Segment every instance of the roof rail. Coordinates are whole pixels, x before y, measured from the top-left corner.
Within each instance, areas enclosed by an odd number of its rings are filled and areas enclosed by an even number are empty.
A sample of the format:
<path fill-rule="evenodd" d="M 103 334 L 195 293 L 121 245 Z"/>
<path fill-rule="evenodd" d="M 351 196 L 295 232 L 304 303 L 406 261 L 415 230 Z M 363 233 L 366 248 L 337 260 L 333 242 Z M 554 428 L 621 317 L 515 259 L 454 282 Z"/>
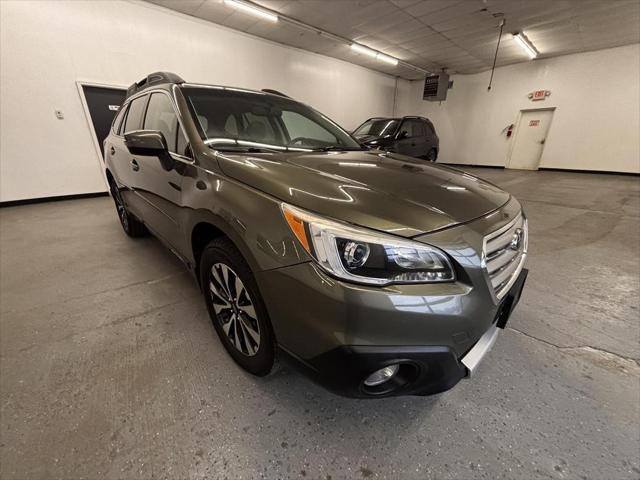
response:
<path fill-rule="evenodd" d="M 126 97 L 128 97 L 149 87 L 160 84 L 169 83 L 173 83 L 180 84 L 185 82 L 182 78 L 175 74 L 170 72 L 155 72 L 148 75 L 138 82 L 133 83 L 132 85 L 128 87 Z"/>
<path fill-rule="evenodd" d="M 273 89 L 263 89 L 260 91 L 267 93 L 276 95 L 288 98 L 292 98 L 287 95 L 283 93 Z"/>

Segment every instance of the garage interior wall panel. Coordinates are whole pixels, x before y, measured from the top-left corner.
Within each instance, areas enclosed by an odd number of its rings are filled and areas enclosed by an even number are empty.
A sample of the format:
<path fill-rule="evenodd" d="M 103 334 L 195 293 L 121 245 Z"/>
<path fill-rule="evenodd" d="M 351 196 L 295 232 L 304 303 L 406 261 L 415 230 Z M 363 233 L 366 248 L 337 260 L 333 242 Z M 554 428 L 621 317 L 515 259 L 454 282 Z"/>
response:
<path fill-rule="evenodd" d="M 279 90 L 323 112 L 350 130 L 368 117 L 392 114 L 395 85 L 395 78 L 339 60 L 266 41 L 156 6 L 139 2 L 93 1 L 4 1 L 0 2 L 1 77 L 0 201 L 6 201 L 102 191 L 106 190 L 96 152 L 75 82 L 79 80 L 126 86 L 153 71 L 173 71 L 189 81 L 229 85 L 255 89 L 270 88 Z M 64 111 L 64 120 L 58 120 L 53 112 L 57 109 Z"/>
<path fill-rule="evenodd" d="M 640 173 L 640 44 L 591 52 L 537 60 L 496 69 L 491 91 L 487 91 L 490 72 L 468 75 L 455 75 L 453 89 L 448 92 L 447 100 L 441 103 L 422 101 L 423 82 L 413 81 L 408 88 L 400 89 L 397 104 L 399 113 L 405 115 L 423 115 L 431 118 L 436 126 L 441 143 L 440 161 L 446 163 L 505 166 L 514 136 L 508 139 L 502 131 L 507 125 L 517 122 L 520 110 L 555 107 L 553 120 L 539 166 L 550 168 L 609 171 Z M 548 89 L 552 94 L 543 101 L 531 101 L 527 96 L 530 91 Z"/>

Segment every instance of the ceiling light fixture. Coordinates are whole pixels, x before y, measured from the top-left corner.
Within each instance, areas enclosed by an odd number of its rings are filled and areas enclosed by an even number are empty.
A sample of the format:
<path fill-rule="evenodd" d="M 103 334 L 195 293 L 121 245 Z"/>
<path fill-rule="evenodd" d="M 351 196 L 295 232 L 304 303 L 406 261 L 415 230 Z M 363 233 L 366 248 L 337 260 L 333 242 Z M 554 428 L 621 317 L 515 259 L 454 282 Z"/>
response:
<path fill-rule="evenodd" d="M 247 13 L 252 14 L 261 18 L 267 20 L 274 22 L 278 22 L 278 15 L 266 11 L 249 4 L 236 0 L 224 0 L 225 4 L 243 11 Z"/>
<path fill-rule="evenodd" d="M 382 53 L 370 48 L 357 43 L 351 43 L 350 47 L 354 51 L 371 57 L 383 62 L 393 65 L 398 65 L 399 60 L 391 56 Z"/>
<path fill-rule="evenodd" d="M 269 21 L 285 23 L 314 33 L 320 36 L 338 43 L 349 45 L 354 51 L 377 59 L 382 62 L 387 63 L 394 66 L 398 65 L 413 70 L 422 74 L 429 74 L 429 71 L 417 66 L 357 43 L 350 39 L 334 34 L 275 11 L 255 5 L 251 1 L 237 0 L 223 0 L 225 4 L 247 13 L 252 14 Z"/>
<path fill-rule="evenodd" d="M 398 59 L 382 53 L 377 53 L 376 58 L 380 61 L 391 64 L 392 65 L 397 65 L 398 63 Z"/>
<path fill-rule="evenodd" d="M 351 49 L 357 52 L 374 58 L 377 57 L 378 52 L 374 50 L 364 46 L 356 43 L 352 43 L 351 45 Z"/>
<path fill-rule="evenodd" d="M 514 33 L 513 37 L 522 49 L 526 51 L 526 52 L 532 60 L 537 57 L 538 53 L 533 45 L 523 33 Z"/>

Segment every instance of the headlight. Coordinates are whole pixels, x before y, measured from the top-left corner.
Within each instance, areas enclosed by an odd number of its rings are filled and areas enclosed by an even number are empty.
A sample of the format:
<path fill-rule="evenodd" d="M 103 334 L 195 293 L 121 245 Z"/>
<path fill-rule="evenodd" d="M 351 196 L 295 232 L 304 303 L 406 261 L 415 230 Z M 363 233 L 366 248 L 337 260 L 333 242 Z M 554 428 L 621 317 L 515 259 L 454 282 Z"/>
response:
<path fill-rule="evenodd" d="M 292 231 L 304 248 L 317 262 L 327 272 L 343 279 L 366 284 L 383 285 L 394 283 L 425 283 L 453 281 L 455 277 L 453 269 L 445 253 L 438 249 L 422 243 L 406 240 L 326 219 L 286 204 L 282 204 L 283 214 Z"/>

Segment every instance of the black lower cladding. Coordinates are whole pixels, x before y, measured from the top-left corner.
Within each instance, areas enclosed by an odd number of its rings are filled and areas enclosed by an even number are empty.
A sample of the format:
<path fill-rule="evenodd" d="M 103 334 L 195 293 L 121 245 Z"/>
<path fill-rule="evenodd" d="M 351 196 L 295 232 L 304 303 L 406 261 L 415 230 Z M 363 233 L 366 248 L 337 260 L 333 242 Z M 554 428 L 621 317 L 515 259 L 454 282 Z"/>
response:
<path fill-rule="evenodd" d="M 344 345 L 326 352 L 307 361 L 302 361 L 286 351 L 281 352 L 291 358 L 313 379 L 330 390 L 343 396 L 365 398 L 400 395 L 427 395 L 436 394 L 452 388 L 463 378 L 467 376 L 468 371 L 448 346 L 370 346 Z M 496 325 L 503 329 L 520 298 L 528 272 L 524 268 L 501 303 L 496 315 Z M 388 381 L 380 385 L 369 387 L 363 381 L 375 371 L 394 364 L 400 364 L 397 373 Z"/>
<path fill-rule="evenodd" d="M 443 346 L 406 347 L 394 346 L 341 346 L 315 357 L 309 362 L 314 372 L 313 377 L 324 386 L 335 393 L 350 397 L 372 398 L 390 395 L 428 395 L 442 392 L 451 388 L 467 375 L 466 369 L 458 361 L 452 350 Z M 401 366 L 392 379 L 378 386 L 369 387 L 364 384 L 364 380 L 375 371 L 397 363 Z"/>

